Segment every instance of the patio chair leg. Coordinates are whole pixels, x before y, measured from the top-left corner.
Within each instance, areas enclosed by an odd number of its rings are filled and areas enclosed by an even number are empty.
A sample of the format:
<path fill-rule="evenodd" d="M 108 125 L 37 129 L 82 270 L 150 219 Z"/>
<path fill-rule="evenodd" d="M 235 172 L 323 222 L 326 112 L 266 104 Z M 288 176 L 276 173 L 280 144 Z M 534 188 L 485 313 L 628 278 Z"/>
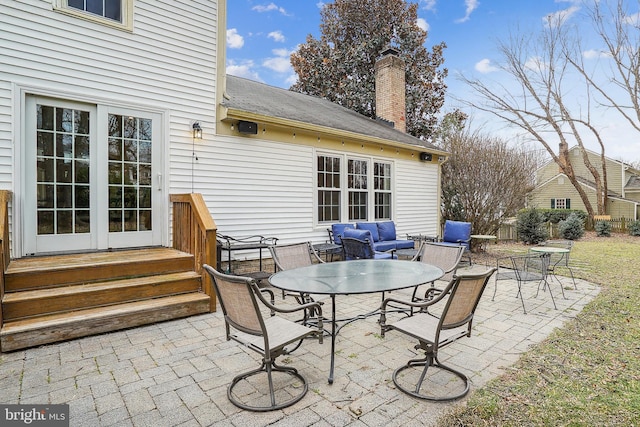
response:
<path fill-rule="evenodd" d="M 437 401 L 451 401 L 463 397 L 468 393 L 470 386 L 467 376 L 460 372 L 441 363 L 435 354 L 430 353 L 421 359 L 413 359 L 395 370 L 392 376 L 393 381 L 397 388 L 403 392 L 410 395 L 424 400 Z M 445 396 L 425 395 L 419 393 L 426 377 L 427 372 L 429 368 L 433 368 L 447 371 L 453 374 L 461 380 L 464 384 L 464 390 L 456 394 Z M 410 390 L 401 385 L 399 381 L 400 374 L 404 371 L 415 366 L 424 366 L 414 389 Z"/>
<path fill-rule="evenodd" d="M 263 360 L 260 367 L 237 376 L 233 379 L 227 390 L 227 397 L 234 405 L 242 409 L 259 412 L 271 411 L 284 408 L 293 405 L 302 399 L 306 394 L 308 390 L 308 384 L 305 378 L 301 376 L 295 368 L 279 366 L 273 361 Z M 260 373 L 266 373 L 269 390 L 270 406 L 255 406 L 246 404 L 236 399 L 233 393 L 234 387 L 240 382 Z M 283 372 L 296 379 L 302 384 L 301 391 L 287 401 L 280 403 L 276 403 L 276 398 L 272 374 L 274 372 Z M 300 388 L 296 386 L 296 389 Z"/>

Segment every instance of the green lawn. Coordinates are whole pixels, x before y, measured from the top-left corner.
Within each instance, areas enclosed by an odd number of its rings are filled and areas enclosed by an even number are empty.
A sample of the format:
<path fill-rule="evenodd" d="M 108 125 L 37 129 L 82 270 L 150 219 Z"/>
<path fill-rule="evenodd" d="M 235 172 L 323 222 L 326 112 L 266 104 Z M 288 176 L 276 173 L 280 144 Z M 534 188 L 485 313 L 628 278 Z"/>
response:
<path fill-rule="evenodd" d="M 614 236 L 610 238 L 597 238 L 576 242 L 571 254 L 576 276 L 600 285 L 603 290 L 579 315 L 561 330 L 557 330 L 545 341 L 529 350 L 508 373 L 494 380 L 472 394 L 467 403 L 443 419 L 437 425 L 446 426 L 640 426 L 640 239 L 627 236 Z"/>

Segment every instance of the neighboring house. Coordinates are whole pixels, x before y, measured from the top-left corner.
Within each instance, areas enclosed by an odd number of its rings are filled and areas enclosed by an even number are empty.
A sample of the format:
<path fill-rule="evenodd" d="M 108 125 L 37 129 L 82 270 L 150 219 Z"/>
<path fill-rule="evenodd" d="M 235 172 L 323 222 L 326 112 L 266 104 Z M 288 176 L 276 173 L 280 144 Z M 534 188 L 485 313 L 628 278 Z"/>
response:
<path fill-rule="evenodd" d="M 608 200 L 605 213 L 613 218 L 638 219 L 640 214 L 638 207 L 640 203 L 640 171 L 631 167 L 623 162 L 607 158 L 606 162 L 608 185 Z M 584 205 L 577 191 L 566 176 L 560 172 L 558 165 L 551 160 L 537 170 L 535 188 L 528 196 L 528 207 L 586 210 Z M 584 164 L 580 147 L 576 146 L 571 148 L 569 153 L 578 181 L 588 195 L 594 209 L 596 208 L 595 185 L 591 176 Z M 587 150 L 590 162 L 597 168 L 601 169 L 601 161 L 600 154 Z"/>
<path fill-rule="evenodd" d="M 175 243 L 174 195 L 200 193 L 219 233 L 240 237 L 258 234 L 280 238 L 279 242 L 305 241 L 324 242 L 331 222 L 394 219 L 399 233 L 437 234 L 439 227 L 440 164 L 447 154 L 388 125 L 388 120 L 402 121 L 405 113 L 397 110 L 384 121 L 372 120 L 324 100 L 225 75 L 226 1 L 119 0 L 108 10 L 84 10 L 95 3 L 64 0 L 18 0 L 0 3 L 0 194 L 9 195 L 7 237 L 3 241 L 5 265 L 11 260 L 23 260 L 46 254 L 77 254 L 140 248 L 166 248 L 196 245 L 191 238 Z M 136 322 L 162 320 L 170 316 L 137 315 Z M 387 89 L 404 93 L 404 83 L 393 79 Z M 254 259 L 258 252 L 242 252 L 233 258 Z M 193 127 L 197 124 L 202 128 L 202 139 L 194 138 Z M 12 311 L 5 307 L 5 324 Z M 204 260 L 195 261 L 196 271 Z M 71 331 L 60 339 L 75 336 Z M 133 321 L 116 327 L 133 326 Z M 43 278 L 29 281 L 37 285 Z"/>

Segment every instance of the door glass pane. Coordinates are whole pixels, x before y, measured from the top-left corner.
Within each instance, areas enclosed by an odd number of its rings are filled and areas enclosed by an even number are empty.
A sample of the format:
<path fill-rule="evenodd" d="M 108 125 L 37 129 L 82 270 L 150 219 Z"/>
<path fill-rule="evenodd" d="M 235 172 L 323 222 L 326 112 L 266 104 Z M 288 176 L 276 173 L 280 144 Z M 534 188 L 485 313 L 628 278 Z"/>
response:
<path fill-rule="evenodd" d="M 114 232 L 126 232 L 147 231 L 152 229 L 151 218 L 151 194 L 152 122 L 148 119 L 110 114 L 108 119 L 109 127 L 109 164 L 108 168 L 109 192 L 109 231 Z"/>
<path fill-rule="evenodd" d="M 90 233 L 89 196 L 88 188 L 90 172 L 89 163 L 89 136 L 90 113 L 87 111 L 43 105 L 36 105 L 36 160 L 37 216 L 37 231 L 38 235 Z M 79 209 L 83 209 L 81 215 Z"/>

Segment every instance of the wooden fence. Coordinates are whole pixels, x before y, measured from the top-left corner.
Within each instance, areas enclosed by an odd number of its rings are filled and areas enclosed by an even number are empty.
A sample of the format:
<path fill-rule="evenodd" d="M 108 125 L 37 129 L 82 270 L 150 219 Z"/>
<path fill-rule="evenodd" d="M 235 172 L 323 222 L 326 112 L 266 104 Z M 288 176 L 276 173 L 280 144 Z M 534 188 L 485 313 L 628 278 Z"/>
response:
<path fill-rule="evenodd" d="M 612 225 L 611 232 L 616 233 L 623 233 L 625 234 L 629 232 L 628 227 L 629 223 L 634 221 L 627 218 L 612 218 L 608 217 L 606 218 L 597 218 L 593 221 L 587 220 L 585 224 L 585 229 L 590 231 L 594 230 L 594 222 L 597 221 L 607 221 Z M 518 235 L 515 220 L 508 223 L 503 224 L 498 231 L 497 236 L 499 241 L 518 241 Z M 558 238 L 559 235 L 558 230 L 558 223 L 554 224 L 550 222 L 547 222 L 546 226 L 548 230 L 550 238 Z"/>

